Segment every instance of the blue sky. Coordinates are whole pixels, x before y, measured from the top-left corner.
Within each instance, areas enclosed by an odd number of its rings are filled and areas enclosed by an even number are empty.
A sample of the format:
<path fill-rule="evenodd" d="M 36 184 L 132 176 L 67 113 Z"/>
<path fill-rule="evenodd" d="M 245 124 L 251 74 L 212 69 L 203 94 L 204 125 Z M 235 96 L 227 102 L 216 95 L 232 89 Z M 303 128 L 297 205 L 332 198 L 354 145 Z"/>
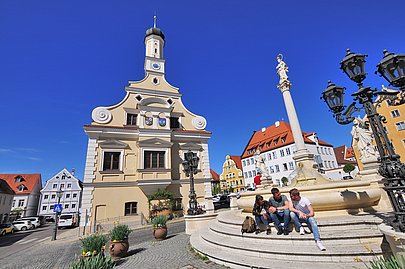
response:
<path fill-rule="evenodd" d="M 382 58 L 383 48 L 398 53 L 405 53 L 404 18 L 405 2 L 401 1 L 250 1 L 229 0 L 225 1 L 125 1 L 25 1 L 1 0 L 0 5 L 0 127 L 0 173 L 41 173 L 44 181 L 65 167 L 70 170 L 73 166 L 79 179 L 83 179 L 87 141 L 82 125 L 91 123 L 91 111 L 98 106 L 108 106 L 119 102 L 125 95 L 124 88 L 129 80 L 139 80 L 143 78 L 144 45 L 143 40 L 146 29 L 152 26 L 155 10 L 158 17 L 158 25 L 165 33 L 166 78 L 171 84 L 180 88 L 185 106 L 194 113 L 204 116 L 207 120 L 207 129 L 213 133 L 209 146 L 211 167 L 219 173 L 226 155 L 240 155 L 254 131 L 287 117 L 281 94 L 276 87 L 278 80 L 275 68 L 277 53 L 283 53 L 290 70 L 289 76 L 293 85 L 291 90 L 302 129 L 317 132 L 320 138 L 336 146 L 351 143 L 350 126 L 341 126 L 334 121 L 325 104 L 319 98 L 329 78 L 335 83 L 347 87 L 348 94 L 355 91 L 355 85 L 338 69 L 347 47 L 356 52 L 368 54 L 366 70 L 370 74 L 364 84 L 379 88 L 387 82 L 374 74 L 375 66 Z M 351 97 L 347 96 L 346 105 L 350 104 Z"/>

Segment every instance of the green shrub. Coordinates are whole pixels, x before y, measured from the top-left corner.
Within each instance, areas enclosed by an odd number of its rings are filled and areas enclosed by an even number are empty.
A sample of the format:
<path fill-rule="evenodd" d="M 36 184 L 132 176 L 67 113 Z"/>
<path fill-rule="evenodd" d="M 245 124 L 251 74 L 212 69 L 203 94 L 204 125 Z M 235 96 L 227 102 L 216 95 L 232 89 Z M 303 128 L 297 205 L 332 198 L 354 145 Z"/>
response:
<path fill-rule="evenodd" d="M 167 216 L 163 215 L 161 215 L 154 217 L 152 220 L 152 222 L 154 229 L 165 227 L 166 227 L 167 219 L 168 219 Z"/>
<path fill-rule="evenodd" d="M 375 258 L 370 262 L 371 264 L 371 268 L 369 267 L 367 268 L 374 269 L 401 269 L 403 268 L 402 265 L 405 265 L 405 260 L 404 256 L 400 255 L 401 256 L 396 256 L 392 255 L 391 257 L 387 258 L 382 257 L 376 258 Z"/>
<path fill-rule="evenodd" d="M 71 264 L 70 265 L 70 269 L 110 269 L 115 267 L 115 261 L 110 257 L 106 257 L 101 253 L 97 254 L 97 255 L 85 258 L 81 257 L 75 261 Z"/>
<path fill-rule="evenodd" d="M 121 241 L 127 239 L 128 239 L 129 234 L 133 231 L 127 226 L 129 225 L 125 225 L 121 224 L 114 227 L 110 232 L 110 237 L 112 241 L 116 240 L 117 241 Z"/>
<path fill-rule="evenodd" d="M 80 239 L 82 244 L 82 254 L 87 256 L 97 254 L 103 252 L 101 251 L 105 249 L 105 244 L 107 243 L 108 239 L 109 238 L 105 235 L 99 234 L 93 234 L 91 235 L 86 237 L 82 239 Z"/>

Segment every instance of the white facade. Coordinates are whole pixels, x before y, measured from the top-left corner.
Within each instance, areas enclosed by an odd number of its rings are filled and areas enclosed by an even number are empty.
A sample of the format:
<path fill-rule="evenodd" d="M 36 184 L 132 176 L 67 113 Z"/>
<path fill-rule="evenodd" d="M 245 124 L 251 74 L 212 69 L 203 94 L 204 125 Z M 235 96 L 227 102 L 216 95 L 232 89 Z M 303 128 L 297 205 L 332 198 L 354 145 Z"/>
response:
<path fill-rule="evenodd" d="M 11 210 L 14 194 L 13 192 L 5 180 L 0 179 L 0 223 L 7 222 L 8 222 Z"/>
<path fill-rule="evenodd" d="M 284 145 L 268 151 L 263 152 L 260 154 L 265 156 L 267 167 L 274 183 L 281 186 L 281 178 L 287 177 L 290 184 L 292 179 L 295 175 L 294 172 L 296 168 L 296 163 L 293 157 L 296 150 L 295 142 L 294 144 Z M 305 137 L 312 141 L 316 144 L 304 142 L 310 153 L 314 155 L 314 159 L 321 170 L 336 168 L 338 167 L 337 162 L 333 148 L 333 146 L 328 146 L 319 144 L 315 132 Z M 248 186 L 253 186 L 253 181 L 256 174 L 256 169 L 254 159 L 253 157 L 248 157 L 243 159 L 242 160 L 242 164 L 245 183 Z"/>
<path fill-rule="evenodd" d="M 81 201 L 82 189 L 80 181 L 71 173 L 65 169 L 64 169 L 47 181 L 45 187 L 41 191 L 41 196 L 39 205 L 38 210 L 38 215 L 47 216 L 52 216 L 55 214 L 54 209 L 54 205 L 58 203 L 57 191 L 62 190 L 63 194 L 61 198 L 59 203 L 62 204 L 62 213 L 78 213 L 81 205 L 80 202 Z"/>

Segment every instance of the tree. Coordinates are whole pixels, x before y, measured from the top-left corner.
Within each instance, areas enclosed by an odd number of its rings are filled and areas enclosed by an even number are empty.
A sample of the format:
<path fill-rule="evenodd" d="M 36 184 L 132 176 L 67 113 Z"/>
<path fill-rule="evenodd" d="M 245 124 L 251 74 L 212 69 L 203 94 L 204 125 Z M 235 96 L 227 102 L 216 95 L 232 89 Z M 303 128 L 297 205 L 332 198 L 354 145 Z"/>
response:
<path fill-rule="evenodd" d="M 287 177 L 283 177 L 281 178 L 282 186 L 287 186 L 288 182 L 288 178 Z"/>
<path fill-rule="evenodd" d="M 354 169 L 355 171 L 355 167 L 354 165 L 349 163 L 349 164 L 344 165 L 343 170 L 344 172 L 349 174 L 349 176 L 351 176 L 350 174 Z"/>

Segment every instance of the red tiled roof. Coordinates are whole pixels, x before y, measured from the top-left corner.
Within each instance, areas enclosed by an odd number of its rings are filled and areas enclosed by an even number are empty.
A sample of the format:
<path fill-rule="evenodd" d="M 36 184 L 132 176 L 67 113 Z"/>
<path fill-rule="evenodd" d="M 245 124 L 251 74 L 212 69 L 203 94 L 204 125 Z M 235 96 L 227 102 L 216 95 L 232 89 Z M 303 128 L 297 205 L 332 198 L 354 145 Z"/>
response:
<path fill-rule="evenodd" d="M 358 164 L 354 161 L 349 160 L 346 158 L 351 158 L 346 156 L 349 149 L 351 149 L 352 152 L 354 150 L 351 148 L 348 148 L 344 145 L 341 146 L 334 148 L 334 152 L 336 157 L 337 162 L 339 165 L 352 164 L 356 165 Z"/>
<path fill-rule="evenodd" d="M 254 152 L 253 151 L 248 155 L 248 150 L 254 149 L 257 151 L 264 152 L 268 151 L 294 143 L 294 140 L 292 132 L 291 127 L 286 121 L 280 121 L 278 127 L 274 125 L 267 127 L 264 131 L 260 130 L 255 132 L 252 136 L 241 157 L 244 158 L 249 156 L 253 156 Z M 302 132 L 303 137 L 305 143 L 310 144 L 317 144 L 308 138 L 310 136 L 314 134 L 314 132 L 308 133 Z M 318 138 L 318 144 L 325 146 L 332 146 L 332 145 Z M 276 145 L 274 144 L 276 140 Z"/>
<path fill-rule="evenodd" d="M 219 175 L 212 169 L 210 169 L 210 172 L 213 180 L 215 181 L 219 181 Z"/>
<path fill-rule="evenodd" d="M 13 191 L 17 194 L 30 194 L 32 191 L 35 185 L 39 182 L 40 186 L 42 186 L 41 179 L 41 174 L 0 174 L 0 179 L 2 179 L 6 181 Z M 21 193 L 18 189 L 18 185 L 19 187 L 22 183 L 26 188 Z M 15 178 L 18 176 L 21 176 L 24 180 L 20 182 L 16 182 Z"/>
<path fill-rule="evenodd" d="M 241 157 L 239 156 L 230 156 L 230 157 L 235 163 L 237 168 L 241 170 L 242 170 L 242 168 Z"/>

